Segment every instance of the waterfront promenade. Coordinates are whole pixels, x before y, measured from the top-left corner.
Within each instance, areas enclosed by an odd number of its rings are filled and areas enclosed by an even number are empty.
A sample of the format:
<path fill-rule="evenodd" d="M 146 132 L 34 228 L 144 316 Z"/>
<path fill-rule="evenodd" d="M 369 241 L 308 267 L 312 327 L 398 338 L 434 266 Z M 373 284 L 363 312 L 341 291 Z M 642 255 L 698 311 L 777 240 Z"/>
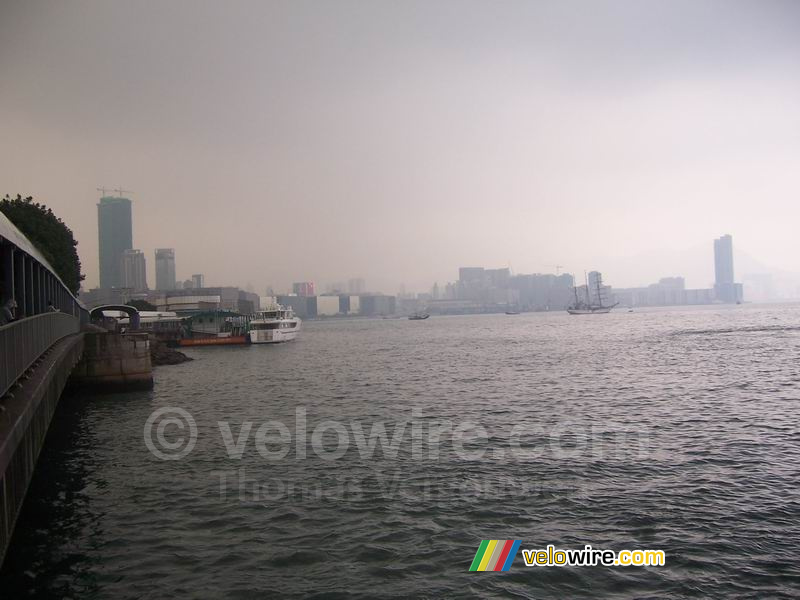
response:
<path fill-rule="evenodd" d="M 70 374 L 83 352 L 84 336 L 80 328 L 89 321 L 89 313 L 58 276 L 53 268 L 39 251 L 4 215 L 0 213 L 0 304 L 3 308 L 0 330 L 0 562 L 9 542 L 53 414 Z"/>

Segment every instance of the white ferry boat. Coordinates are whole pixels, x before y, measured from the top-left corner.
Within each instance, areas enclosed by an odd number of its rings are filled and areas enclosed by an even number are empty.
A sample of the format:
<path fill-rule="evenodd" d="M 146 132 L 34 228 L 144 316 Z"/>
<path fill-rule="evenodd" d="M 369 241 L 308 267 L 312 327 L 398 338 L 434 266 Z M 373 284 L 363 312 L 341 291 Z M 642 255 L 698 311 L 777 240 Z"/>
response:
<path fill-rule="evenodd" d="M 301 326 L 301 319 L 295 316 L 292 309 L 279 306 L 258 312 L 251 316 L 249 323 L 249 330 L 248 334 L 250 343 L 254 344 L 267 343 L 276 343 L 293 340 L 297 337 Z"/>

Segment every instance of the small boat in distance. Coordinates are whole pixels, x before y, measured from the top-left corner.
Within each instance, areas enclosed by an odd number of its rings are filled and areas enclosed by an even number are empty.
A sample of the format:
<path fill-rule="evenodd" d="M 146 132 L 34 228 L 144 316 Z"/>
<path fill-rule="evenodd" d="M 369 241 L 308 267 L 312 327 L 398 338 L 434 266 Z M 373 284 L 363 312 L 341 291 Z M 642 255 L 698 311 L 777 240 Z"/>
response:
<path fill-rule="evenodd" d="M 519 315 L 520 313 L 518 311 L 508 310 L 504 312 L 507 315 Z"/>
<path fill-rule="evenodd" d="M 297 337 L 301 326 L 301 319 L 295 316 L 293 310 L 276 304 L 273 308 L 257 312 L 250 318 L 248 335 L 250 343 L 254 344 L 271 343 L 276 343 L 293 340 Z"/>
<path fill-rule="evenodd" d="M 428 319 L 430 315 L 427 313 L 416 313 L 409 315 L 408 319 L 411 320 L 423 320 Z"/>
<path fill-rule="evenodd" d="M 567 312 L 571 315 L 598 314 L 608 314 L 618 303 L 612 304 L 608 304 L 603 294 L 602 278 L 600 272 L 593 272 L 594 286 L 596 289 L 596 297 L 592 299 L 589 284 L 587 277 L 585 286 L 586 298 L 579 298 L 578 293 L 578 289 L 574 285 L 575 302 L 567 308 Z"/>

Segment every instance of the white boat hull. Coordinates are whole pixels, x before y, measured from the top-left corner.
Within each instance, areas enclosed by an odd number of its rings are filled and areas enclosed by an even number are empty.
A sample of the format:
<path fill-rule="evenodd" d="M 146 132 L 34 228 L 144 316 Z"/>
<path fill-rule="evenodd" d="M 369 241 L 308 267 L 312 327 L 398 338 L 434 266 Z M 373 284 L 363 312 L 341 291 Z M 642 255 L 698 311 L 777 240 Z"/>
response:
<path fill-rule="evenodd" d="M 601 307 L 603 308 L 585 309 L 574 309 L 568 308 L 567 312 L 572 315 L 598 314 L 606 314 L 610 312 L 613 307 Z"/>
<path fill-rule="evenodd" d="M 296 327 L 291 329 L 274 329 L 252 330 L 249 333 L 249 340 L 251 344 L 262 344 L 279 343 L 293 340 L 297 337 L 300 327 L 299 322 Z"/>
<path fill-rule="evenodd" d="M 259 311 L 253 314 L 249 322 L 248 340 L 252 344 L 274 344 L 294 340 L 297 336 L 301 327 L 301 320 L 295 316 L 291 308 L 285 308 L 280 305 L 276 305 L 268 309 Z"/>

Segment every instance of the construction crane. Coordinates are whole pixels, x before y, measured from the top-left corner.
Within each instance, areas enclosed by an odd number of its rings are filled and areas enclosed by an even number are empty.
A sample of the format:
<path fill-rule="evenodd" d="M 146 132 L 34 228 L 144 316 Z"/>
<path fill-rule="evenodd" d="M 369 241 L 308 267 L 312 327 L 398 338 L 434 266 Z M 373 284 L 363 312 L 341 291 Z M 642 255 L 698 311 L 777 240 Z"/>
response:
<path fill-rule="evenodd" d="M 115 188 L 110 190 L 117 193 L 120 197 L 124 194 L 129 194 L 134 192 L 127 190 L 125 190 L 121 188 Z M 104 198 L 109 190 L 109 189 L 104 187 L 99 187 L 95 189 L 100 192 Z"/>

